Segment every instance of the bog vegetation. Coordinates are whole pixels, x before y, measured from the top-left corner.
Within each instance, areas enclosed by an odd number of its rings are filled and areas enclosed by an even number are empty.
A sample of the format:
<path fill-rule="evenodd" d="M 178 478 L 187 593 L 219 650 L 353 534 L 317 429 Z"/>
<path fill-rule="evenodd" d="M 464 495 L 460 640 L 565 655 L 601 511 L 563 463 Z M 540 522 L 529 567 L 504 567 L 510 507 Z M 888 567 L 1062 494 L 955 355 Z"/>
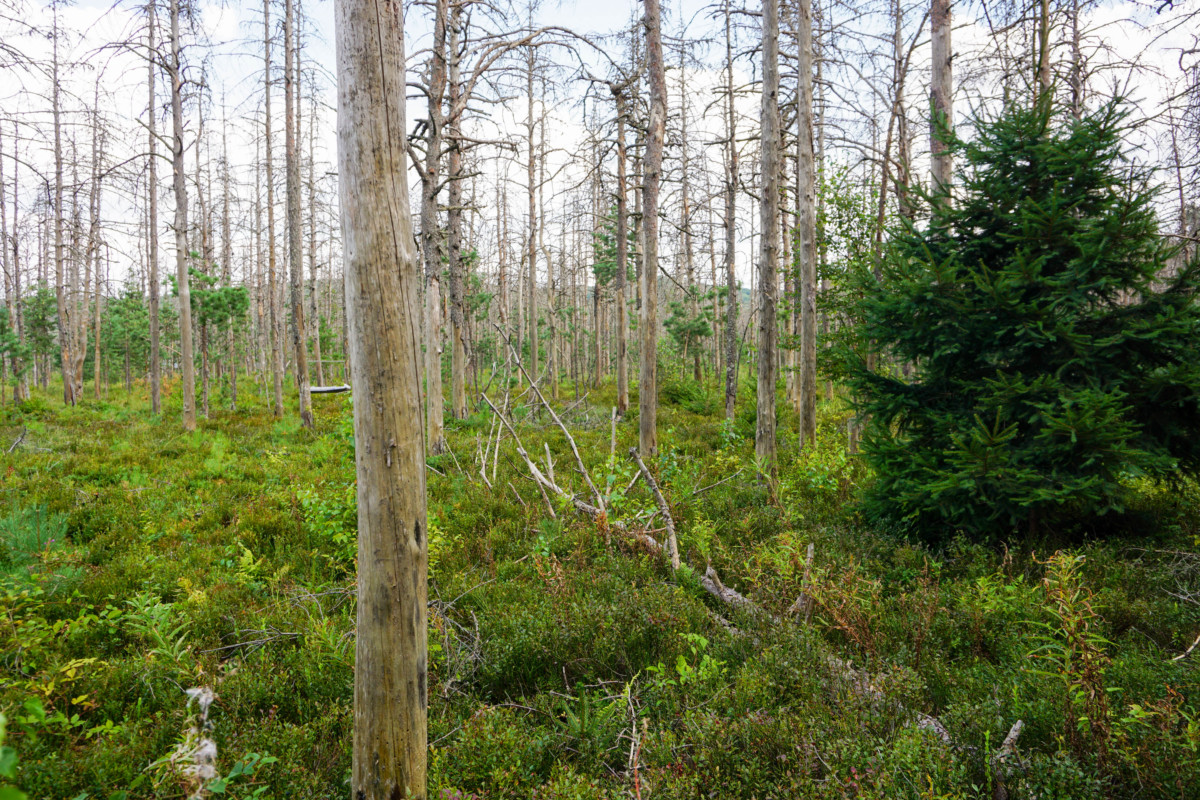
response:
<path fill-rule="evenodd" d="M 979 40 L 954 51 L 949 0 L 916 14 L 903 3 L 721 2 L 688 16 L 645 0 L 627 27 L 602 37 L 546 23 L 535 3 L 337 1 L 338 171 L 318 156 L 319 126 L 328 123 L 310 21 L 299 0 L 265 0 L 261 9 L 261 96 L 227 108 L 224 89 L 246 86 L 200 56 L 223 52 L 202 30 L 212 3 L 157 0 L 111 10 L 84 33 L 53 2 L 40 20 L 0 11 L 0 69 L 29 79 L 0 140 L 0 616 L 0 800 L 276 799 L 851 800 L 1200 798 L 1200 268 L 1194 178 L 1200 168 L 1200 49 L 1179 32 L 1199 14 L 1162 4 L 1152 53 L 1179 56 L 1161 111 L 1137 121 L 1135 100 L 1097 89 L 1097 73 L 1150 74 L 1089 27 L 1109 10 L 1088 2 L 982 9 L 965 23 Z M 136 64 L 147 120 L 104 111 L 131 81 L 110 65 Z M 963 63 L 972 115 L 954 115 L 952 65 Z M 78 50 L 114 18 L 130 27 L 83 57 Z M 159 147 L 170 155 L 172 197 L 159 202 Z M 905 82 L 915 62 L 929 66 L 928 97 Z M 1170 181 L 1142 156 L 1154 135 Z M 405 21 L 423 23 L 416 48 L 405 55 Z M 90 104 L 80 91 L 83 68 L 96 69 Z M 174 204 L 169 248 L 158 207 Z M 910 116 L 931 136 L 918 155 Z M 235 131 L 231 166 L 228 110 L 249 130 Z M 271 96 L 283 91 L 283 119 L 272 122 Z M 175 265 L 160 275 L 160 239 Z M 395 104 L 397 85 L 419 95 Z"/>
<path fill-rule="evenodd" d="M 1136 533 L 1081 543 L 1043 537 L 1031 548 L 999 548 L 951 534 L 939 550 L 865 523 L 850 503 L 875 476 L 845 449 L 845 406 L 822 403 L 817 446 L 797 455 L 786 433 L 776 487 L 754 480 L 752 415 L 722 422 L 718 388 L 674 377 L 663 389 L 658 477 L 674 518 L 684 561 L 713 568 L 756 606 L 742 610 L 716 601 L 687 567 L 675 574 L 647 546 L 542 497 L 508 444 L 480 477 L 478 452 L 496 423 L 484 412 L 448 424 L 448 453 L 430 459 L 430 795 L 437 798 L 808 797 L 946 798 L 991 796 L 1002 780 L 1011 797 L 1190 796 L 1200 790 L 1200 727 L 1194 660 L 1181 659 L 1199 625 L 1200 558 L 1195 551 L 1200 491 L 1189 481 L 1177 489 L 1132 482 Z M 219 757 L 209 791 L 235 797 L 345 797 L 352 712 L 355 534 L 352 440 L 346 399 L 317 398 L 315 430 L 273 419 L 265 399 L 246 387 L 244 411 L 217 410 L 192 434 L 147 413 L 147 396 L 113 388 L 108 399 L 65 409 L 39 396 L 3 412 L 4 441 L 23 441 L 3 458 L 3 695 L 12 780 L 31 798 L 184 797 L 190 764 L 179 756 L 199 714 L 181 690 L 208 685 L 217 695 L 207 715 Z M 664 525 L 642 483 L 625 492 L 637 468 L 624 457 L 637 429 L 623 421 L 610 454 L 612 387 L 575 399 L 565 386 L 560 409 L 614 517 Z M 523 403 L 514 412 L 525 449 L 552 457 L 561 481 L 573 462 L 568 443 L 542 410 Z M 920 713 L 938 718 L 951 740 L 919 726 Z M 1007 753 L 1005 739 L 1018 719 L 1025 728 Z"/>

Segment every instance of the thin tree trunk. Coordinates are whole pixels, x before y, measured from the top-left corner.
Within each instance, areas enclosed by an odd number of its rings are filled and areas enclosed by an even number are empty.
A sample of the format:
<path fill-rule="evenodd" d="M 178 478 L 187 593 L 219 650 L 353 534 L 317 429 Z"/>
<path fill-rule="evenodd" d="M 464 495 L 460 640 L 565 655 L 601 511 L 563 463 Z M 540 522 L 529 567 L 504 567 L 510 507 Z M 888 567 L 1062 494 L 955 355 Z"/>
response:
<path fill-rule="evenodd" d="M 725 217 L 724 221 L 726 284 L 727 298 L 725 340 L 725 419 L 730 420 L 734 419 L 737 392 L 738 348 L 737 335 L 738 303 L 736 273 L 736 196 L 738 177 L 738 153 L 736 139 L 732 53 L 732 36 L 730 0 L 726 0 L 725 8 L 726 60 L 726 156 Z"/>
<path fill-rule="evenodd" d="M 73 392 L 73 359 L 70 344 L 72 324 L 65 284 L 64 220 L 63 207 L 64 182 L 63 171 L 61 91 L 60 75 L 58 9 L 57 3 L 54 7 L 54 25 L 52 39 L 52 113 L 54 144 L 54 257 L 56 302 L 58 318 L 60 361 L 63 380 L 63 398 L 65 404 L 74 405 L 77 399 Z"/>
<path fill-rule="evenodd" d="M 812 0 L 799 0 L 798 27 L 798 55 L 799 87 L 797 168 L 799 240 L 797 244 L 799 252 L 800 291 L 799 416 L 799 444 L 801 448 L 816 441 L 816 356 L 817 322 L 816 297 L 817 255 L 816 230 L 816 172 L 813 135 L 813 83 Z"/>
<path fill-rule="evenodd" d="M 534 81 L 535 51 L 531 45 L 528 49 L 526 64 L 527 94 L 527 129 L 528 149 L 527 172 L 528 212 L 528 240 L 527 244 L 528 276 L 528 302 L 527 306 L 528 320 L 530 380 L 536 383 L 538 372 L 538 316 L 536 290 L 537 284 L 537 233 L 535 167 L 536 163 L 534 132 L 536 121 L 534 114 Z"/>
<path fill-rule="evenodd" d="M 313 420 L 309 376 L 303 291 L 303 248 L 300 205 L 301 197 L 299 156 L 296 125 L 298 73 L 298 51 L 293 36 L 295 11 L 293 4 L 299 0 L 285 0 L 285 21 L 284 30 L 285 52 L 285 157 L 291 301 L 291 330 L 299 397 L 299 412 L 303 428 L 313 428 Z"/>
<path fill-rule="evenodd" d="M 625 135 L 627 109 L 624 86 L 613 88 L 617 109 L 617 178 L 616 263 L 617 345 L 617 413 L 623 416 L 629 409 L 628 363 L 628 310 L 626 292 L 628 261 L 627 157 Z"/>
<path fill-rule="evenodd" d="M 150 350 L 149 378 L 152 414 L 161 414 L 161 368 L 160 351 L 158 235 L 157 122 L 156 76 L 158 55 L 155 39 L 157 25 L 156 0 L 147 0 L 148 53 L 147 60 L 148 86 L 148 215 L 148 303 Z"/>
<path fill-rule="evenodd" d="M 182 374 L 182 416 L 184 430 L 189 431 L 196 429 L 195 387 L 190 292 L 190 284 L 187 266 L 187 196 L 185 174 L 183 131 L 181 44 L 180 39 L 180 0 L 170 0 L 171 56 L 169 68 L 172 91 L 173 151 L 173 177 L 175 200 L 174 232 L 176 255 L 176 272 L 178 288 L 181 368 Z"/>
<path fill-rule="evenodd" d="M 646 0 L 645 23 L 648 74 L 650 90 L 649 117 L 643 188 L 643 222 L 645 258 L 642 283 L 642 304 L 640 321 L 641 353 L 639 392 L 639 451 L 643 459 L 649 459 L 657 454 L 657 349 L 658 330 L 657 305 L 659 194 L 665 133 L 666 107 L 665 71 L 662 48 L 660 0 Z"/>
<path fill-rule="evenodd" d="M 448 159 L 448 173 L 447 248 L 449 275 L 449 297 L 451 349 L 451 417 L 461 420 L 466 418 L 466 373 L 465 322 L 463 292 L 462 230 L 463 226 L 463 165 L 459 107 L 461 87 L 459 71 L 459 41 L 463 20 L 461 4 L 455 3 L 452 8 L 447 34 L 447 44 L 449 79 L 447 87 L 449 105 L 451 112 L 447 121 Z"/>
<path fill-rule="evenodd" d="M 761 224 L 759 271 L 759 338 L 757 401 L 756 454 L 760 467 L 770 475 L 774 474 L 776 462 L 776 389 L 777 367 L 776 355 L 778 336 L 776 310 L 778 286 L 779 231 L 780 116 L 778 103 L 779 81 L 778 49 L 779 21 L 778 0 L 763 0 L 763 68 L 761 154 L 760 220 Z"/>
<path fill-rule="evenodd" d="M 425 359 L 427 439 L 430 453 L 437 454 L 444 452 L 446 446 L 444 430 L 444 406 L 442 384 L 442 338 L 440 239 L 437 212 L 437 202 L 443 134 L 442 103 L 446 88 L 446 58 L 445 45 L 449 0 L 436 0 L 434 38 L 430 55 L 430 74 L 428 112 L 429 122 L 424 169 L 422 175 L 421 233 L 425 283 Z"/>
<path fill-rule="evenodd" d="M 931 12 L 932 64 L 931 96 L 932 108 L 931 133 L 932 169 L 932 183 L 935 191 L 948 192 L 952 179 L 952 156 L 938 131 L 943 128 L 948 132 L 953 132 L 952 105 L 952 54 L 951 35 L 952 23 L 951 0 L 932 0 Z"/>
<path fill-rule="evenodd" d="M 278 419 L 283 417 L 283 390 L 284 368 L 281 337 L 278 332 L 281 314 L 276 272 L 275 208 L 271 100 L 272 92 L 271 57 L 270 0 L 264 0 L 263 6 L 264 22 L 264 132 L 267 229 L 267 273 L 266 290 L 268 297 L 268 340 L 271 356 L 271 361 L 274 417 Z"/>

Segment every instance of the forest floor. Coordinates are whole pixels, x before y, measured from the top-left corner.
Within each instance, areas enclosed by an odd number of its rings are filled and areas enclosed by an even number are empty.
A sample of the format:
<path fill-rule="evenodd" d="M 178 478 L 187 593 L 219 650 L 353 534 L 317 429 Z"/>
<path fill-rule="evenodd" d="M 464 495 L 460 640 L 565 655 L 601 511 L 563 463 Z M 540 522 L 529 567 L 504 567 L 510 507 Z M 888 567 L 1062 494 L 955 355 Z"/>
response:
<path fill-rule="evenodd" d="M 871 475 L 845 448 L 845 411 L 823 405 L 818 446 L 797 455 L 793 420 L 784 414 L 779 481 L 771 487 L 755 478 L 751 387 L 743 385 L 743 415 L 724 424 L 716 389 L 670 378 L 662 390 L 656 472 L 676 525 L 686 567 L 675 573 L 651 547 L 540 492 L 507 436 L 483 481 L 478 464 L 497 427 L 490 412 L 447 423 L 451 454 L 430 458 L 430 796 L 434 798 L 717 798 L 1200 797 L 1200 650 L 1176 660 L 1200 634 L 1200 489 L 1145 486 L 1126 516 L 1137 536 L 981 546 L 959 539 L 939 550 L 866 524 L 855 510 L 856 491 Z M 0 703 L 18 764 L 12 782 L 32 798 L 184 798 L 182 743 L 199 719 L 184 690 L 209 686 L 218 696 L 208 713 L 222 777 L 208 790 L 227 797 L 330 798 L 349 796 L 356 552 L 353 447 L 348 396 L 316 397 L 316 430 L 301 430 L 293 408 L 278 422 L 247 385 L 242 411 L 215 410 L 191 435 L 181 432 L 177 404 L 155 419 L 143 394 L 65 408 L 49 394 L 0 409 Z M 565 385 L 558 407 L 607 503 L 609 520 L 647 520 L 656 504 L 626 458 L 637 437 L 636 416 L 622 420 L 610 442 L 611 386 L 576 400 Z M 587 496 L 566 440 L 545 412 L 518 404 L 513 421 L 531 455 L 553 454 L 558 481 Z M 707 564 L 754 605 L 730 606 L 704 589 L 700 573 Z M 661 514 L 648 521 L 657 540 L 665 538 Z"/>

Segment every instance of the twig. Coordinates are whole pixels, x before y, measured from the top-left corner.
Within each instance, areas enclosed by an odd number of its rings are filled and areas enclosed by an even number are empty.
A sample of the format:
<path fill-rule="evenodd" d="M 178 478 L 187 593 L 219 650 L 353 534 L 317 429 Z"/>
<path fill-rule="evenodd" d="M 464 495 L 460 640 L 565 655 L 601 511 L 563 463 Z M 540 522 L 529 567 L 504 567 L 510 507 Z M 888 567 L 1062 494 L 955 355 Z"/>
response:
<path fill-rule="evenodd" d="M 639 454 L 635 446 L 629 449 L 629 457 L 634 460 L 642 474 L 664 517 L 668 536 L 668 551 L 671 565 L 673 570 L 677 570 L 681 567 L 674 521 L 670 513 L 668 503 L 656 483 L 652 475 Z"/>
<path fill-rule="evenodd" d="M 740 474 L 742 470 L 740 467 L 736 472 L 726 478 L 704 487 L 693 491 L 690 496 L 694 497 L 700 494 L 725 483 L 729 482 Z"/>
<path fill-rule="evenodd" d="M 1198 635 L 1195 641 L 1180 655 L 1173 658 L 1172 661 L 1179 661 L 1185 659 L 1200 645 L 1200 635 Z"/>
<path fill-rule="evenodd" d="M 23 441 L 28 431 L 27 427 L 23 427 L 22 430 L 16 439 L 8 449 L 6 454 L 11 454 Z"/>
<path fill-rule="evenodd" d="M 528 374 L 510 341 L 501 328 L 493 323 L 497 331 L 505 340 L 509 347 L 513 352 L 515 362 L 530 384 L 531 388 L 563 433 L 569 444 L 578 466 L 579 470 L 592 494 L 598 508 L 604 513 L 605 507 L 602 496 L 592 481 L 590 473 L 584 464 L 577 447 L 575 441 L 558 415 L 544 397 L 537 385 Z"/>
<path fill-rule="evenodd" d="M 1007 770 L 1006 768 L 1010 759 L 1016 756 L 1019 764 L 1019 757 L 1016 752 L 1016 744 L 1025 724 L 1021 720 L 1017 720 L 1013 725 L 1003 741 L 999 749 L 993 754 L 990 765 L 993 773 L 993 800 L 1008 800 L 1009 795 L 1005 781 Z"/>
<path fill-rule="evenodd" d="M 816 547 L 810 542 L 807 547 L 806 557 L 802 577 L 801 592 L 788 611 L 789 616 L 803 614 L 805 623 L 809 622 L 811 617 L 813 602 L 807 591 L 810 584 L 811 572 Z"/>

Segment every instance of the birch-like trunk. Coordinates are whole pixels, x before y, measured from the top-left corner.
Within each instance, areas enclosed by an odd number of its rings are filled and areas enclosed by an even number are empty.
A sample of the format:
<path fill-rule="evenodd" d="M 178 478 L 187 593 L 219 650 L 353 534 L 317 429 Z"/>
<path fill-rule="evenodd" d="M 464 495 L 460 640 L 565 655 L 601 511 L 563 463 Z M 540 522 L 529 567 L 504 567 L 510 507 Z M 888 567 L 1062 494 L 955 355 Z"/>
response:
<path fill-rule="evenodd" d="M 939 127 L 944 126 L 946 131 L 953 131 L 952 108 L 952 56 L 951 33 L 952 23 L 951 0 L 932 0 L 930 16 L 931 24 L 932 56 L 931 99 L 932 112 L 931 129 L 932 181 L 934 191 L 948 192 L 951 185 L 952 175 L 952 156 L 939 134 Z"/>

